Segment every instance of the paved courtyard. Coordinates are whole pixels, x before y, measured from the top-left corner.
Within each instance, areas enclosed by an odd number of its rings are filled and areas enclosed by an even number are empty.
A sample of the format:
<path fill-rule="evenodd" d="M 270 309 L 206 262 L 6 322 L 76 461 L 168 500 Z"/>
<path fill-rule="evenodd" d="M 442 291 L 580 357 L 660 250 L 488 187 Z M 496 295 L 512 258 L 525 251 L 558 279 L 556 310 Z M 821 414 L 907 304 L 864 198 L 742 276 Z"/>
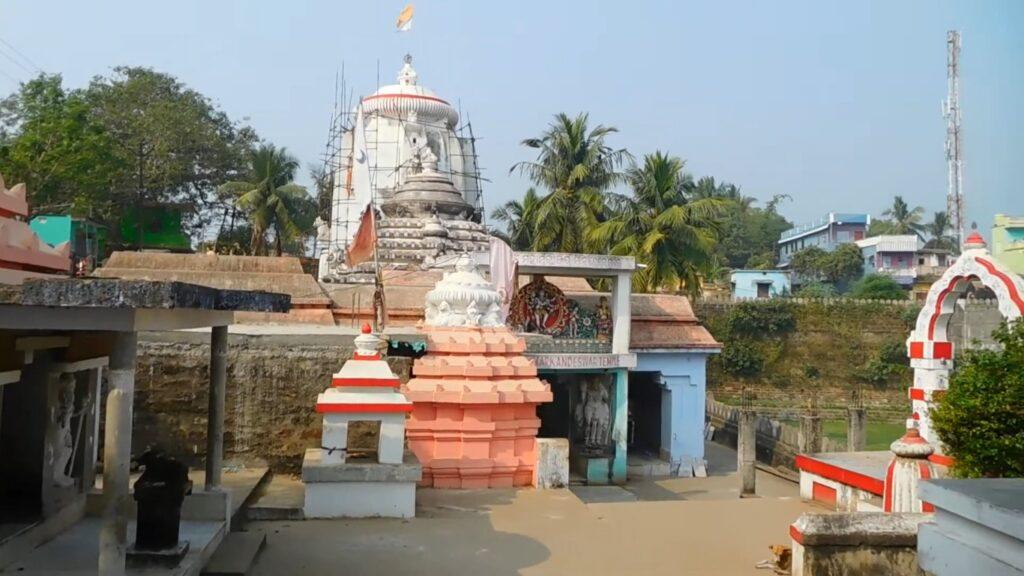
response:
<path fill-rule="evenodd" d="M 768 545 L 789 543 L 788 526 L 803 512 L 816 509 L 800 501 L 796 484 L 758 471 L 758 499 L 738 499 L 738 478 L 729 466 L 736 453 L 709 443 L 709 462 L 718 474 L 707 478 L 666 479 L 632 482 L 625 487 L 576 487 L 561 490 L 419 491 L 416 519 L 264 522 L 250 523 L 247 530 L 266 532 L 268 542 L 251 573 L 255 575 L 470 574 L 506 575 L 577 574 L 725 575 L 770 574 L 753 566 L 770 555 Z"/>

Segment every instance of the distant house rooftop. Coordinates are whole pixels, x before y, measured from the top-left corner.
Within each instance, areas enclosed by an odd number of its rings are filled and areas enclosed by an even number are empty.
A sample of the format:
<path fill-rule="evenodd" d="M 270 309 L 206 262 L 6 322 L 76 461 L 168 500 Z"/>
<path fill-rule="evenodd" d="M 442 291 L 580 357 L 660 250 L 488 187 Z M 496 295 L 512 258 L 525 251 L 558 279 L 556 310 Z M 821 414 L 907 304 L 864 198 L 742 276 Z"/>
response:
<path fill-rule="evenodd" d="M 861 248 L 871 247 L 875 247 L 877 252 L 915 252 L 923 248 L 924 244 L 922 240 L 916 235 L 882 235 L 871 237 L 856 241 L 857 246 Z"/>
<path fill-rule="evenodd" d="M 870 215 L 866 214 L 859 214 L 830 212 L 825 216 L 814 221 L 796 226 L 786 231 L 781 234 L 778 243 L 782 244 L 804 236 L 826 229 L 832 224 L 862 224 L 866 226 L 870 224 Z"/>

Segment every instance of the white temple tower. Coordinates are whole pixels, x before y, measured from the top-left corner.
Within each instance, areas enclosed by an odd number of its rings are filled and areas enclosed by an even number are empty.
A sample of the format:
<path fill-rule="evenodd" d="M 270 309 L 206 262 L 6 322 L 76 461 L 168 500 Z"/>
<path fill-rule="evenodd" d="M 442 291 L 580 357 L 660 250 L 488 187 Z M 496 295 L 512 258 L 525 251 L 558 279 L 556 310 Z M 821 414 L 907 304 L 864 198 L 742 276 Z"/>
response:
<path fill-rule="evenodd" d="M 398 83 L 382 87 L 369 96 L 363 98 L 353 112 L 354 121 L 341 132 L 340 150 L 333 195 L 329 252 L 331 264 L 344 259 L 344 252 L 358 229 L 360 218 L 369 203 L 380 206 L 392 197 L 413 176 L 423 171 L 425 159 L 429 159 L 429 170 L 439 175 L 453 187 L 467 208 L 449 219 L 441 213 L 440 218 L 482 223 L 483 210 L 474 142 L 471 132 L 459 129 L 459 113 L 446 101 L 419 84 L 417 72 L 412 68 L 412 57 L 407 55 L 398 76 Z M 338 266 L 325 265 L 327 258 L 322 258 L 320 278 L 339 280 Z M 407 197 L 410 191 L 407 186 L 403 192 Z"/>

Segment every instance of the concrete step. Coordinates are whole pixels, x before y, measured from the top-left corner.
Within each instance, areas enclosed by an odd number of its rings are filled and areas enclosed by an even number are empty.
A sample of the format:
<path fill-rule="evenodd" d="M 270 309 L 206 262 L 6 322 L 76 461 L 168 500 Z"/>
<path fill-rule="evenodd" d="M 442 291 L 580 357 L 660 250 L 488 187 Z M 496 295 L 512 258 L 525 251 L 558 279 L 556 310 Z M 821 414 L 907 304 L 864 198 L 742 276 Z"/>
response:
<path fill-rule="evenodd" d="M 263 521 L 300 520 L 304 519 L 303 509 L 305 493 L 302 481 L 296 477 L 288 475 L 274 474 L 261 488 L 258 497 L 245 508 L 245 516 L 247 521 Z"/>
<path fill-rule="evenodd" d="M 205 576 L 245 576 L 248 572 L 266 541 L 266 535 L 262 532 L 231 532 L 226 536 L 221 544 L 201 573 Z"/>

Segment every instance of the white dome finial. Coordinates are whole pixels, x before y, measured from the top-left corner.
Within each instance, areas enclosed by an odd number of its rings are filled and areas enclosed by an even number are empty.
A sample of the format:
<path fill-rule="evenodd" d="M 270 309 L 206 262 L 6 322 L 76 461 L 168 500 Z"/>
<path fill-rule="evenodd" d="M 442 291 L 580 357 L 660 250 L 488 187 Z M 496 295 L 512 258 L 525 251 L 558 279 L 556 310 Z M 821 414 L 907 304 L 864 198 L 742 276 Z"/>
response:
<path fill-rule="evenodd" d="M 411 54 L 406 54 L 403 59 L 404 63 L 398 75 L 398 81 L 400 85 L 407 86 L 414 86 L 418 84 L 418 74 L 412 67 L 412 58 Z"/>

